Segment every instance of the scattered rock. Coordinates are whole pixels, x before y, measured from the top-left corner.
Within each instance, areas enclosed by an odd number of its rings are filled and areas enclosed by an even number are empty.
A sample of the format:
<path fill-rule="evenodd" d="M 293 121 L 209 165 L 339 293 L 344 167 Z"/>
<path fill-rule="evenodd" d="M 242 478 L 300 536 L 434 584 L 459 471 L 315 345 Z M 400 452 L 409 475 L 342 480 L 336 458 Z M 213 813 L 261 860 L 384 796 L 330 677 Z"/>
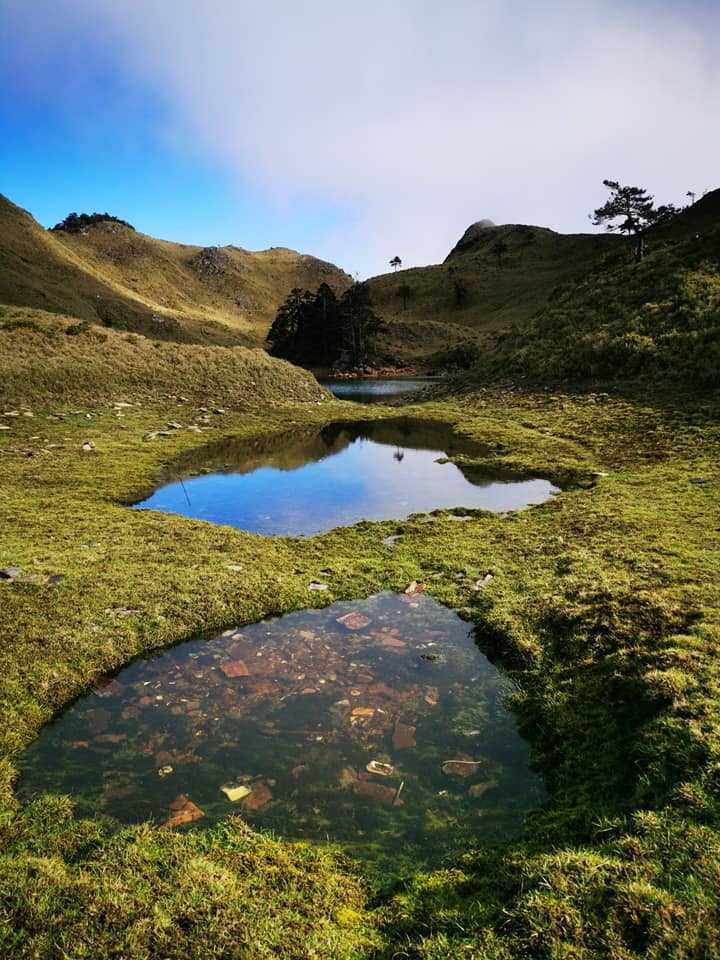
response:
<path fill-rule="evenodd" d="M 222 408 L 215 408 L 213 412 L 217 415 L 224 415 L 226 412 L 226 410 Z"/>
<path fill-rule="evenodd" d="M 369 625 L 370 619 L 364 615 L 357 611 L 352 611 L 340 617 L 335 621 L 348 628 L 346 629 L 353 631 L 362 629 Z"/>
<path fill-rule="evenodd" d="M 245 677 L 249 676 L 249 671 L 243 660 L 237 659 L 238 660 L 226 661 L 219 667 L 226 677 L 230 678 Z"/>
<path fill-rule="evenodd" d="M 143 436 L 143 441 L 151 441 L 159 437 L 167 437 L 171 435 L 169 431 L 150 431 Z"/>
<path fill-rule="evenodd" d="M 477 592 L 483 589 L 488 586 L 493 579 L 493 574 L 487 573 L 483 577 L 479 579 L 473 584 L 471 589 Z"/>
<path fill-rule="evenodd" d="M 179 423 L 174 421 L 170 421 L 167 425 L 169 429 L 176 430 L 182 429 L 182 424 Z"/>
<path fill-rule="evenodd" d="M 48 585 L 53 586 L 58 585 L 62 583 L 66 580 L 66 576 L 62 574 L 53 574 L 48 577 L 47 581 Z"/>
<path fill-rule="evenodd" d="M 392 535 L 385 537 L 382 541 L 382 543 L 387 546 L 394 546 L 399 539 L 401 539 L 401 535 Z"/>
<path fill-rule="evenodd" d="M 375 760 L 371 760 L 366 766 L 366 770 L 370 773 L 385 777 L 392 776 L 394 773 L 394 767 L 389 764 Z"/>
<path fill-rule="evenodd" d="M 82 444 L 81 449 L 82 451 L 87 453 L 92 452 L 96 450 L 96 444 L 92 441 L 87 441 Z"/>
<path fill-rule="evenodd" d="M 243 566 L 240 564 L 232 563 L 226 565 L 227 569 L 233 572 L 240 572 L 243 570 Z"/>
<path fill-rule="evenodd" d="M 165 764 L 158 769 L 158 774 L 161 778 L 165 778 L 173 773 L 173 767 L 169 764 Z"/>
<path fill-rule="evenodd" d="M 404 595 L 412 595 L 421 593 L 425 592 L 427 588 L 425 584 L 412 580 L 407 586 L 404 591 Z"/>
<path fill-rule="evenodd" d="M 317 591 L 321 592 L 329 590 L 329 585 L 325 583 L 311 582 L 308 586 L 308 590 L 313 591 Z"/>
<path fill-rule="evenodd" d="M 426 692 L 424 699 L 425 703 L 431 706 L 437 706 L 439 702 L 439 693 L 438 689 L 434 687 L 430 687 Z"/>
<path fill-rule="evenodd" d="M 0 569 L 0 580 L 14 580 L 21 576 L 22 572 L 21 568 L 17 567 L 7 567 Z"/>
<path fill-rule="evenodd" d="M 482 770 L 483 766 L 482 762 L 469 760 L 457 759 L 459 760 L 449 760 L 444 762 L 441 767 L 443 774 L 456 777 L 465 778 L 476 775 Z"/>
<path fill-rule="evenodd" d="M 227 783 L 221 786 L 221 790 L 231 802 L 236 802 L 249 796 L 252 791 L 250 787 L 246 784 L 236 782 Z"/>
<path fill-rule="evenodd" d="M 10 426 L 6 425 L 0 425 L 0 431 L 8 431 L 12 428 Z"/>
<path fill-rule="evenodd" d="M 416 727 L 412 725 L 406 724 L 397 719 L 393 734 L 393 746 L 395 750 L 401 750 L 416 747 L 416 742 L 415 737 Z"/>
<path fill-rule="evenodd" d="M 197 425 L 194 424 L 187 427 L 187 430 L 191 432 L 198 433 L 202 433 L 202 428 Z"/>

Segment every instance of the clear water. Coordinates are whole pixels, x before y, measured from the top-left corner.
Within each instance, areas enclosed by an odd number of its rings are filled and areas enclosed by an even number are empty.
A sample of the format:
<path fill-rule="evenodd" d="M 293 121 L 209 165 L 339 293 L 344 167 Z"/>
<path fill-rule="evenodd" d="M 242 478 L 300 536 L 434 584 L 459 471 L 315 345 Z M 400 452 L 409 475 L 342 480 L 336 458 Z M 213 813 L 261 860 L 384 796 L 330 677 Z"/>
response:
<path fill-rule="evenodd" d="M 444 456 L 482 457 L 483 448 L 454 434 L 449 426 L 440 422 L 397 419 L 335 424 L 250 442 L 227 441 L 198 451 L 175 464 L 162 486 L 135 507 L 179 514 L 266 535 L 306 536 L 365 520 L 403 519 L 412 513 L 444 508 L 479 508 L 503 513 L 547 500 L 557 490 L 548 480 L 520 478 L 483 469 L 468 463 L 437 463 Z"/>
<path fill-rule="evenodd" d="M 477 648 L 472 627 L 424 594 L 402 595 L 383 593 L 361 602 L 341 602 L 321 610 L 306 610 L 231 631 L 211 640 L 187 642 L 151 659 L 137 660 L 47 726 L 22 758 L 19 794 L 24 800 L 44 791 L 67 793 L 75 799 L 79 816 L 109 815 L 128 824 L 148 820 L 179 830 L 200 829 L 235 813 L 286 838 L 339 842 L 349 853 L 391 872 L 434 864 L 468 842 L 490 842 L 519 833 L 528 811 L 544 799 L 542 780 L 529 768 L 529 751 L 503 701 L 513 685 Z"/>
<path fill-rule="evenodd" d="M 319 382 L 332 392 L 338 399 L 349 400 L 365 403 L 382 403 L 394 399 L 405 397 L 412 399 L 412 395 L 436 381 L 432 378 L 421 378 L 403 378 L 393 379 L 371 378 L 341 379 L 323 379 Z"/>

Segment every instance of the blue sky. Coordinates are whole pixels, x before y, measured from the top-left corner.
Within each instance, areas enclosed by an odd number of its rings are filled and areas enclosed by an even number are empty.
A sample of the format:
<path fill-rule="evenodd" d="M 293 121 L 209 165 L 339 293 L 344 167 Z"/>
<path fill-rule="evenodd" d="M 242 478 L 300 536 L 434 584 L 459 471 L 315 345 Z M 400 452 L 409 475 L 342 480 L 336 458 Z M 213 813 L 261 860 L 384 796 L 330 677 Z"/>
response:
<path fill-rule="evenodd" d="M 645 184 L 663 201 L 681 202 L 686 191 L 718 187 L 720 133 L 715 119 L 720 95 L 720 17 L 714 3 L 600 0 L 534 3 L 493 0 L 398 0 L 392 5 L 371 0 L 358 7 L 322 0 L 268 4 L 239 0 L 0 0 L 0 190 L 48 225 L 76 211 L 108 210 L 156 237 L 201 244 L 233 243 L 253 249 L 282 244 L 325 257 L 362 276 L 381 271 L 397 252 L 407 265 L 440 261 L 468 224 L 486 216 L 497 222 L 535 222 L 565 231 L 588 230 L 587 212 L 603 200 L 603 177 Z"/>

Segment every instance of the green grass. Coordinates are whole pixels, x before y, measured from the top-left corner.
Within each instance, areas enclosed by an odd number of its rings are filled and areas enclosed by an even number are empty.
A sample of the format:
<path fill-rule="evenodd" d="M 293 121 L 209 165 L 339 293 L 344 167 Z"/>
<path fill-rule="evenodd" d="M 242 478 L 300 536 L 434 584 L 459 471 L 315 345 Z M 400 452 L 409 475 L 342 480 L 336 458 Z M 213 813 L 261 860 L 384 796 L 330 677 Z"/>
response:
<path fill-rule="evenodd" d="M 720 404 L 715 399 L 653 390 L 643 395 L 475 390 L 416 409 L 492 446 L 492 463 L 575 481 L 571 488 L 549 503 L 504 517 L 481 512 L 471 523 L 452 523 L 444 513 L 379 524 L 364 523 L 307 540 L 271 539 L 178 517 L 129 510 L 123 504 L 175 457 L 226 435 L 256 435 L 361 414 L 357 407 L 328 401 L 268 406 L 248 392 L 227 399 L 228 413 L 212 420 L 203 436 L 180 430 L 148 443 L 141 437 L 172 419 L 187 425 L 201 404 L 202 382 L 190 367 L 187 403 L 165 398 L 156 384 L 121 382 L 124 400 L 141 402 L 118 417 L 109 400 L 48 401 L 16 378 L 14 404 L 31 408 L 34 417 L 0 418 L 12 428 L 0 434 L 0 566 L 17 565 L 37 581 L 0 584 L 3 675 L 0 685 L 0 952 L 7 957 L 119 956 L 514 958 L 710 958 L 720 937 L 719 734 L 720 542 L 717 519 Z M 426 581 L 433 596 L 477 622 L 485 649 L 498 656 L 521 686 L 513 705 L 550 793 L 519 841 L 467 852 L 441 870 L 375 886 L 330 851 L 315 850 L 249 832 L 239 821 L 195 836 L 73 820 L 68 801 L 49 798 L 21 808 L 13 795 L 14 760 L 46 721 L 104 675 L 139 654 L 209 631 L 310 605 L 402 588 L 411 578 Z M 470 584 L 489 569 L 496 575 L 487 590 L 475 594 Z M 306 590 L 318 578 L 331 586 L 326 595 Z M 51 573 L 65 573 L 66 581 L 55 588 L 44 582 Z M 381 539 L 400 530 L 405 535 L 390 549 Z M 377 406 L 362 415 L 381 418 L 394 412 Z"/>

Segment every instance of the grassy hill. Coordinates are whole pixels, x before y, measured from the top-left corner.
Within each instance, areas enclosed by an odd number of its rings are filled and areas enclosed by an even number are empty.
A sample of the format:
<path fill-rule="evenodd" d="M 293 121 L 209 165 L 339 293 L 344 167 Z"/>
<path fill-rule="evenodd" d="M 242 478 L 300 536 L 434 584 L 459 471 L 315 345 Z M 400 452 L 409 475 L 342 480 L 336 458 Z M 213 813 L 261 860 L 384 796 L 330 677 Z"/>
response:
<path fill-rule="evenodd" d="M 249 404 L 269 407 L 279 402 L 319 402 L 328 396 L 311 374 L 284 361 L 271 358 L 264 350 L 154 341 L 141 335 L 102 328 L 87 322 L 31 309 L 0 306 L 0 369 L 2 373 L 2 402 L 4 407 L 50 399 L 57 403 L 101 402 L 122 399 L 156 400 L 181 395 L 197 402 L 242 406 Z"/>
<path fill-rule="evenodd" d="M 500 330 L 525 321 L 550 302 L 558 287 L 578 278 L 623 244 L 618 237 L 605 234 L 562 235 L 546 228 L 516 224 L 497 226 L 482 221 L 471 225 L 442 264 L 409 269 L 372 278 L 369 282 L 376 309 L 388 326 L 380 348 L 403 359 L 424 357 L 476 338 L 482 332 Z M 500 256 L 495 252 L 498 242 L 507 248 Z M 405 284 L 408 288 L 404 299 L 402 289 Z"/>
<path fill-rule="evenodd" d="M 629 244 L 621 244 L 613 255 L 591 265 L 584 275 L 556 291 L 552 302 L 529 319 L 502 332 L 492 331 L 481 340 L 481 359 L 471 379 L 502 376 L 538 380 L 628 379 L 637 377 L 682 378 L 695 384 L 717 385 L 720 362 L 720 190 L 715 190 L 667 223 L 648 232 L 647 255 L 641 263 L 635 263 Z"/>
<path fill-rule="evenodd" d="M 144 334 L 156 340 L 225 345 L 261 345 L 278 307 L 294 286 L 315 289 L 324 281 L 339 292 L 349 284 L 351 278 L 332 264 L 281 247 L 253 253 L 238 247 L 204 248 L 157 240 L 116 222 L 99 222 L 76 233 L 48 232 L 27 213 L 0 195 L 0 303 L 41 309 Z"/>

